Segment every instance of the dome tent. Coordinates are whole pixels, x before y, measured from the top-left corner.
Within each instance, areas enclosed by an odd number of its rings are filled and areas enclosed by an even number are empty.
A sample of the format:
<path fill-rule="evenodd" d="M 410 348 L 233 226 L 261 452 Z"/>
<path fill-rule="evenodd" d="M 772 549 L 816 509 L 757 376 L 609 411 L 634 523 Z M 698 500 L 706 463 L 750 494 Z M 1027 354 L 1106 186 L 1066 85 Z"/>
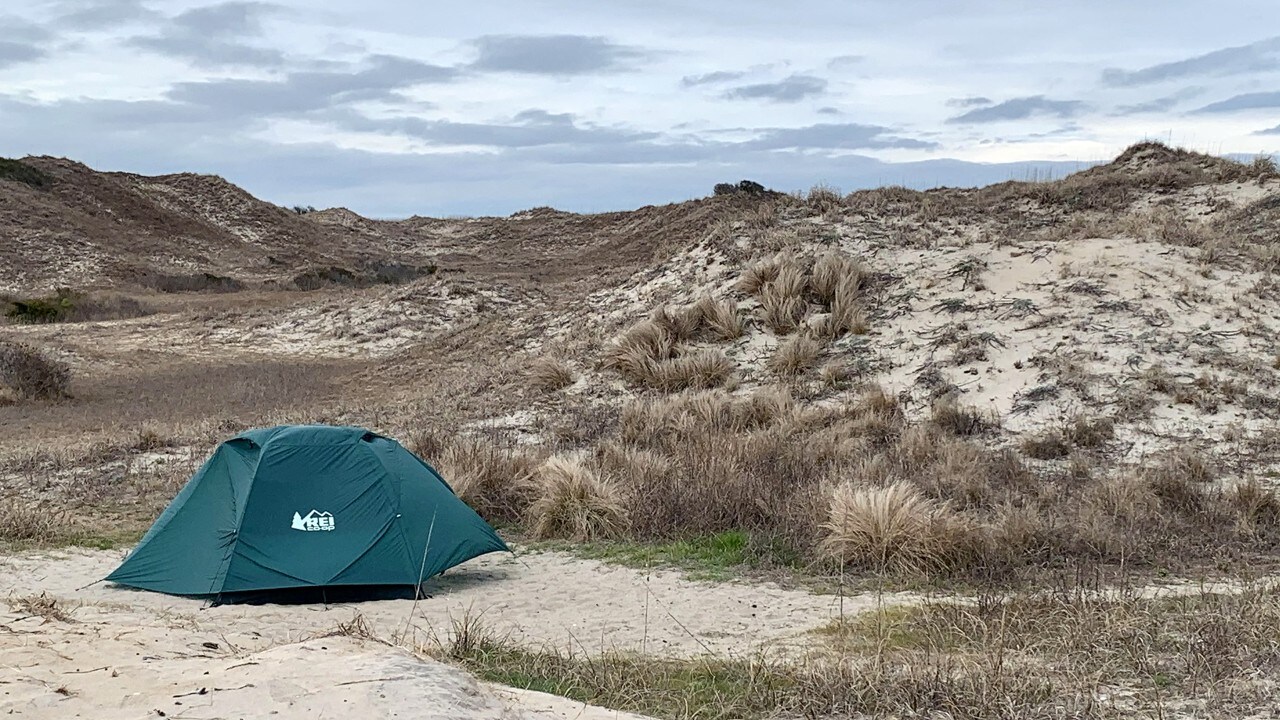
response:
<path fill-rule="evenodd" d="M 246 432 L 221 444 L 178 494 L 119 567 L 104 579 L 123 585 L 171 594 L 210 597 L 217 604 L 299 589 L 401 588 L 416 591 L 420 581 L 477 556 L 509 549 L 490 526 L 456 496 L 440 474 L 395 441 L 361 428 L 308 425 L 273 427 Z"/>

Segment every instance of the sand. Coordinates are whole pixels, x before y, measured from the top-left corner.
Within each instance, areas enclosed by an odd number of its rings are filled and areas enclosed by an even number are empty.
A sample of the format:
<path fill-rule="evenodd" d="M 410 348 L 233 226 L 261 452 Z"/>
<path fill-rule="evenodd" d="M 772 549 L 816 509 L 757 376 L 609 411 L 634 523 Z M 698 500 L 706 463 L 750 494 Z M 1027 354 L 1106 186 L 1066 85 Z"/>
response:
<path fill-rule="evenodd" d="M 641 651 L 658 657 L 798 652 L 808 644 L 810 632 L 839 614 L 840 598 L 766 585 L 691 582 L 674 572 L 647 572 L 551 552 L 487 556 L 466 564 L 429 583 L 430 596 L 414 606 L 410 600 L 384 600 L 342 605 L 234 605 L 208 607 L 200 601 L 126 589 L 103 583 L 82 587 L 106 575 L 123 556 L 119 551 L 70 550 L 24 554 L 0 559 L 0 597 L 15 598 L 46 593 L 71 610 L 72 623 L 26 617 L 14 608 L 0 614 L 0 712 L 32 717 L 140 718 L 161 709 L 170 717 L 331 717 L 339 713 L 352 717 L 563 718 L 626 717 L 557 697 L 486 685 L 461 670 L 413 655 L 378 640 L 322 636 L 360 616 L 376 638 L 406 637 L 408 646 L 432 647 L 449 636 L 452 621 L 471 614 L 494 631 L 524 645 L 594 653 L 604 650 Z M 876 597 L 845 598 L 846 613 L 874 607 Z M 894 593 L 882 600 L 907 603 L 915 596 Z"/>

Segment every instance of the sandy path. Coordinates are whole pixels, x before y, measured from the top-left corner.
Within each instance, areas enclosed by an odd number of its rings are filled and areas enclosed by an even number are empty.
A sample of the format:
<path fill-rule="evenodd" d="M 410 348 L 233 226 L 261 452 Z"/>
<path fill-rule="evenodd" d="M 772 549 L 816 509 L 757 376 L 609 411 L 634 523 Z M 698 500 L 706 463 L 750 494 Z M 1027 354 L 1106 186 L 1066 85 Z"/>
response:
<path fill-rule="evenodd" d="M 412 624 L 421 639 L 448 636 L 453 620 L 479 615 L 487 627 L 527 646 L 589 650 L 641 650 L 650 655 L 688 656 L 709 653 L 740 656 L 766 649 L 797 648 L 806 643 L 806 634 L 839 614 L 839 598 L 767 585 L 689 582 L 673 571 L 646 572 L 553 552 L 521 555 L 490 555 L 471 561 L 428 583 L 429 598 L 420 601 Z M 384 600 L 341 605 L 230 605 L 207 608 L 199 601 L 99 584 L 80 589 L 109 573 L 123 557 L 120 551 L 67 550 L 0 558 L 0 596 L 48 593 L 70 603 L 151 613 L 213 632 L 242 632 L 249 628 L 261 636 L 254 646 L 293 642 L 352 619 L 359 612 L 382 638 L 403 631 L 414 603 L 408 600 Z M 848 614 L 875 606 L 875 597 L 845 598 L 844 609 Z M 915 597 L 907 594 L 885 595 L 885 602 L 899 602 Z"/>
<path fill-rule="evenodd" d="M 65 550 L 0 557 L 0 599 L 48 593 L 71 612 L 73 622 L 41 622 L 0 603 L 0 715 L 12 712 L 27 717 L 139 718 L 166 717 L 335 717 L 576 718 L 596 720 L 633 717 L 544 694 L 482 684 L 460 669 L 419 658 L 377 641 L 319 636 L 360 615 L 378 638 L 389 638 L 406 630 L 421 644 L 449 636 L 452 620 L 478 614 L 487 627 L 527 646 L 577 650 L 631 650 L 667 656 L 736 655 L 801 649 L 809 632 L 838 614 L 839 599 L 765 585 L 693 583 L 672 572 L 645 572 L 556 553 L 487 556 L 468 563 L 431 582 L 411 621 L 412 601 L 386 600 L 340 605 L 231 605 L 209 608 L 199 601 L 92 583 L 110 572 L 123 557 L 120 551 Z M 846 613 L 874 606 L 875 598 L 845 598 Z M 906 594 L 886 596 L 887 603 L 914 599 Z"/>

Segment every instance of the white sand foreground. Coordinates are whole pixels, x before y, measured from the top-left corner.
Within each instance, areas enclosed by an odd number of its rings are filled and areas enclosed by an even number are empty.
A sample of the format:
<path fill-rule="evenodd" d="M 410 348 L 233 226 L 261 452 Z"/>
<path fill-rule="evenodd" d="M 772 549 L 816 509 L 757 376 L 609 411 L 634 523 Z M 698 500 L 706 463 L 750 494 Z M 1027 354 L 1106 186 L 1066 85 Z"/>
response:
<path fill-rule="evenodd" d="M 70 623 L 27 616 L 6 604 L 0 605 L 0 712 L 29 717 L 143 718 L 150 717 L 221 718 L 413 717 L 430 718 L 608 718 L 628 716 L 547 695 L 487 685 L 456 668 L 418 657 L 375 640 L 320 636 L 360 615 L 379 639 L 408 633 L 423 644 L 448 636 L 453 619 L 479 615 L 486 626 L 525 646 L 579 651 L 624 650 L 664 656 L 740 655 L 800 648 L 809 632 L 838 614 L 840 599 L 775 586 L 692 582 L 673 572 L 644 572 L 552 552 L 480 557 L 433 581 L 415 613 L 410 600 L 383 600 L 344 605 L 230 605 L 208 608 L 200 601 L 126 589 L 103 583 L 82 587 L 108 574 L 124 555 L 121 551 L 67 550 L 0 557 L 0 598 L 12 599 L 46 593 L 71 612 Z M 846 613 L 873 607 L 876 597 L 845 598 Z M 890 595 L 884 602 L 905 602 L 906 595 Z"/>

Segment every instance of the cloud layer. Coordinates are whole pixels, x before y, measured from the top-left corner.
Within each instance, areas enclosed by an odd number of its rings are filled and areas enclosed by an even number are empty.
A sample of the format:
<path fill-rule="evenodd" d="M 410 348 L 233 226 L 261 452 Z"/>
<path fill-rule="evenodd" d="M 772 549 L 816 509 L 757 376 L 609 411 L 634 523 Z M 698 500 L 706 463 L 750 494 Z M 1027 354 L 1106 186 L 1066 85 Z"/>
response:
<path fill-rule="evenodd" d="M 941 0 L 844 2 L 819 0 L 802 16 L 782 6 L 727 3 L 575 4 L 552 15 L 538 2 L 495 0 L 482 6 L 416 5 L 380 0 L 297 0 L 160 3 L 143 0 L 50 0 L 5 7 L 0 23 L 0 155 L 56 154 L 112 170 L 215 172 L 283 204 L 343 204 L 374 215 L 509 211 L 537 204 L 584 210 L 621 208 L 703 194 L 716 182 L 749 178 L 789 191 L 824 182 L 847 189 L 881 183 L 966 185 L 1075 168 L 1150 136 L 1210 143 L 1216 150 L 1249 152 L 1279 136 L 1280 38 L 1265 34 L 1240 39 L 1242 27 L 1280 27 L 1280 10 L 1262 7 L 1238 14 L 1231 29 L 1202 22 L 1201 5 L 1172 0 L 1157 17 L 1123 3 L 1061 4 L 1014 12 L 996 2 L 959 9 Z M 1078 28 L 1070 43 L 1052 42 L 1066 26 Z M 1138 36 L 1125 30 L 1138 22 L 1151 31 Z"/>

